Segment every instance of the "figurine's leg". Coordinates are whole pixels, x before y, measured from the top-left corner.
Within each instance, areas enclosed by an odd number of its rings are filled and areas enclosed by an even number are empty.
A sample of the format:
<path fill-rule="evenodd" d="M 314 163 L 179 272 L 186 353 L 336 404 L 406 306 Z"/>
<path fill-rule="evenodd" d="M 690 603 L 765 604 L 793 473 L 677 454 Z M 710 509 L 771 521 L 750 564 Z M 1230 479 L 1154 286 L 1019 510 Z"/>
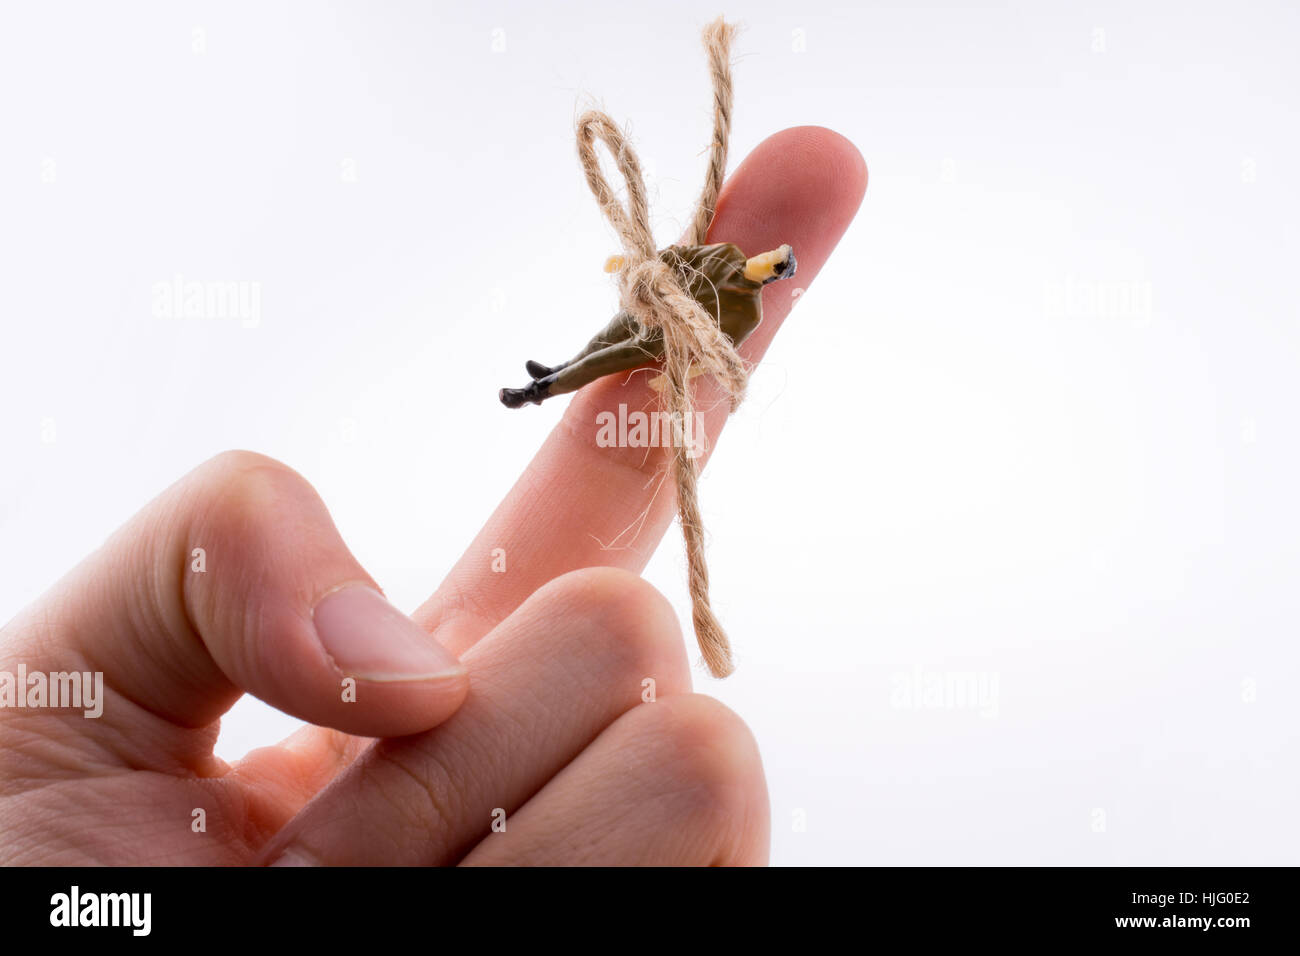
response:
<path fill-rule="evenodd" d="M 629 312 L 620 311 L 607 325 L 604 329 L 589 341 L 582 351 L 572 358 L 555 366 L 546 366 L 531 360 L 525 363 L 526 370 L 533 379 L 538 380 L 554 374 L 594 353 L 619 343 L 635 338 L 640 331 L 639 325 Z"/>
<path fill-rule="evenodd" d="M 563 366 L 559 371 L 534 381 L 522 389 L 502 389 L 498 395 L 506 407 L 516 408 L 528 403 L 539 404 L 547 398 L 574 391 L 604 376 L 635 368 L 657 358 L 662 353 L 662 340 L 657 337 L 638 339 L 598 350 Z"/>
<path fill-rule="evenodd" d="M 662 340 L 657 337 L 653 339 L 639 339 L 614 345 L 591 353 L 567 365 L 554 375 L 543 380 L 549 383 L 548 395 L 558 395 L 574 391 L 597 379 L 616 373 L 630 370 L 654 360 L 662 354 Z"/>
<path fill-rule="evenodd" d="M 545 366 L 533 360 L 528 360 L 525 364 L 526 373 L 534 380 L 543 378 L 556 372 L 569 363 L 565 362 L 555 366 Z"/>

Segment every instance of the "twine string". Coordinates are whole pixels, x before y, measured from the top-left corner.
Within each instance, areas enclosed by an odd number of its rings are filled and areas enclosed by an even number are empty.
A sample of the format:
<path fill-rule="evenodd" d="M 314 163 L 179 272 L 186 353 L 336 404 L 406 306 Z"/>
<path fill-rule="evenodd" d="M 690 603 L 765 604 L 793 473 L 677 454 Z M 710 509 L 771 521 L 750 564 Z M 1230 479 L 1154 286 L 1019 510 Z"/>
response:
<path fill-rule="evenodd" d="M 624 248 L 624 263 L 619 276 L 621 305 L 647 330 L 660 330 L 663 342 L 664 403 L 679 437 L 672 458 L 679 516 L 686 549 L 694 631 L 706 664 L 714 677 L 726 677 L 734 668 L 729 640 L 710 605 L 704 529 L 699 507 L 697 462 L 686 446 L 683 430 L 693 426 L 694 404 L 689 383 L 692 367 L 715 378 L 726 394 L 733 412 L 743 399 L 749 370 L 718 322 L 686 290 L 685 275 L 658 256 L 650 226 L 645 184 L 638 157 L 621 130 L 604 111 L 590 110 L 578 118 L 577 148 L 585 177 L 603 213 L 619 235 Z M 686 237 L 689 245 L 704 246 L 724 179 L 733 104 L 729 46 L 737 28 L 719 18 L 703 30 L 713 88 L 714 121 L 708 172 Z M 602 172 L 596 153 L 597 139 L 607 147 L 627 185 L 627 204 L 620 203 Z"/>

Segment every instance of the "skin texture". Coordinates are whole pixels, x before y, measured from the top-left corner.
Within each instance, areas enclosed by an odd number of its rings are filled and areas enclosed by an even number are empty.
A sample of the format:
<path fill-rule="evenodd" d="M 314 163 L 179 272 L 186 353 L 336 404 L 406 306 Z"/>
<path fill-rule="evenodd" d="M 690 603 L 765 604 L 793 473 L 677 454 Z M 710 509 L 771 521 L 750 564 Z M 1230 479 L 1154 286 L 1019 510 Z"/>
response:
<path fill-rule="evenodd" d="M 390 609 L 384 626 L 415 632 L 418 646 L 405 650 L 410 679 L 358 678 L 356 703 L 342 703 L 339 682 L 351 672 L 320 641 L 327 602 L 352 585 L 375 585 L 341 540 L 323 504 L 303 478 L 272 460 L 247 452 L 226 452 L 182 478 L 0 632 L 0 671 L 103 670 L 106 696 L 100 720 L 58 710 L 0 709 L 0 864 L 346 864 L 762 864 L 768 856 L 768 802 L 759 753 L 744 722 L 713 699 L 692 693 L 684 641 L 669 603 L 636 575 L 671 520 L 672 501 L 647 480 L 663 462 L 662 453 L 596 447 L 594 425 L 601 410 L 652 401 L 646 376 L 612 377 L 585 388 L 445 581 L 410 621 Z M 866 168 L 852 144 L 828 130 L 802 126 L 768 138 L 738 168 L 724 189 L 709 240 L 766 250 L 787 241 L 799 251 L 799 279 L 764 288 L 764 322 L 740 348 L 751 362 L 760 359 L 793 303 L 792 288 L 808 286 L 856 212 L 866 187 Z M 288 740 L 229 765 L 212 754 L 220 715 L 246 692 L 309 722 Z M 699 397 L 711 448 L 727 415 L 702 379 Z M 595 539 L 609 540 L 644 514 L 636 550 L 603 551 Z M 492 574 L 486 555 L 500 546 L 510 555 L 510 573 Z M 201 544 L 209 557 L 205 573 L 193 573 L 190 550 Z M 206 831 L 192 829 L 195 808 L 206 814 Z M 643 700 L 644 679 L 654 679 L 655 702 Z M 492 832 L 503 812 L 507 830 Z"/>

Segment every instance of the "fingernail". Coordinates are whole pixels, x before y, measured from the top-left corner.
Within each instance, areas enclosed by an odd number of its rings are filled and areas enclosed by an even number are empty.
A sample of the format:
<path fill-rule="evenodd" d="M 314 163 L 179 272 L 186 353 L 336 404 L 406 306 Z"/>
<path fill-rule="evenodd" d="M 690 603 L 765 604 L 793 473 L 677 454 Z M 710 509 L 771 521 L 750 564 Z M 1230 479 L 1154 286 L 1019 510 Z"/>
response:
<path fill-rule="evenodd" d="M 314 612 L 315 628 L 322 645 L 345 675 L 372 681 L 407 681 L 445 678 L 463 673 L 464 667 L 452 654 L 375 590 L 365 585 L 348 585 L 325 596 L 317 605 Z"/>

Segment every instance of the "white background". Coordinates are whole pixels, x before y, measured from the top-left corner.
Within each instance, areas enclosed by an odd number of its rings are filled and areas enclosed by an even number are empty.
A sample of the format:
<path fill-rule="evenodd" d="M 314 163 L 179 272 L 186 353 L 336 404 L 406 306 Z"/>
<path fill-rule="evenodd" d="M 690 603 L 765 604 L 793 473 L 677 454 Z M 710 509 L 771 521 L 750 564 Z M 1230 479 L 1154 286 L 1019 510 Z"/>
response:
<path fill-rule="evenodd" d="M 868 160 L 871 188 L 857 220 L 778 338 L 701 484 L 716 602 L 740 654 L 735 677 L 696 684 L 735 708 L 755 730 L 769 775 L 775 863 L 1297 863 L 1298 352 L 1296 289 L 1300 13 L 1284 4 L 738 4 L 734 161 L 785 125 L 824 124 L 853 139 Z M 714 11 L 691 4 L 210 3 L 6 5 L 0 20 L 0 265 L 4 294 L 0 384 L 0 619 L 8 619 L 179 474 L 226 447 L 252 448 L 288 462 L 316 484 L 353 550 L 401 608 L 414 609 L 432 590 L 560 414 L 564 400 L 508 414 L 494 397 L 526 358 L 566 355 L 611 314 L 615 296 L 599 266 L 616 245 L 577 171 L 571 121 L 591 96 L 630 126 L 652 172 L 658 237 L 675 239 L 701 181 L 710 103 L 697 32 Z M 261 283 L 260 321 L 156 318 L 153 287 L 174 277 Z M 981 706 L 903 708 L 899 692 L 920 676 L 978 675 L 997 696 Z M 287 733 L 294 721 L 247 700 L 226 718 L 219 750 L 227 758 Z M 685 612 L 680 536 L 673 530 L 646 573 Z"/>

